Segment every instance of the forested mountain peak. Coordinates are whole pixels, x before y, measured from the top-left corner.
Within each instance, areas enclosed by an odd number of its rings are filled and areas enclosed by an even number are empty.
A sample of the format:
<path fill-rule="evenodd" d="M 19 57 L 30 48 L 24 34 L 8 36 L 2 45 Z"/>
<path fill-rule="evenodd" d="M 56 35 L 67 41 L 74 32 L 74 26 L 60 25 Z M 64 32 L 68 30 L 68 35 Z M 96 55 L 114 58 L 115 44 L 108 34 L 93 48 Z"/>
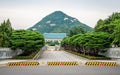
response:
<path fill-rule="evenodd" d="M 70 16 L 69 16 L 61 11 L 56 11 L 50 14 L 45 17 L 40 21 L 33 26 L 28 29 L 33 30 L 43 33 L 68 33 L 70 29 L 74 27 L 75 26 L 80 26 L 86 30 L 88 30 L 88 31 L 92 30 L 92 28 L 88 26 L 87 25 L 82 23 L 77 20 L 79 19 L 74 18 Z"/>

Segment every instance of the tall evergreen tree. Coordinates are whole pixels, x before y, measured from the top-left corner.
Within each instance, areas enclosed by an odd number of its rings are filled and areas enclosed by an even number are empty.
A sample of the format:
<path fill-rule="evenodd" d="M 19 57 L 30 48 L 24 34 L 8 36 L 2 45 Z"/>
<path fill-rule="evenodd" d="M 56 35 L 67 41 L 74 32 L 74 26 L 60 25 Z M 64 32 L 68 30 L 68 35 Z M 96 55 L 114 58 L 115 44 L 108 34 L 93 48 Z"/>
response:
<path fill-rule="evenodd" d="M 97 23 L 97 24 L 94 29 L 95 32 L 106 32 L 110 34 L 110 40 L 112 44 L 111 45 L 115 44 L 113 45 L 120 47 L 120 42 L 119 37 L 120 39 L 120 33 L 119 35 L 120 31 L 120 13 L 116 12 L 117 13 L 114 13 L 110 16 L 104 20 L 102 20 L 100 19 Z M 111 36 L 111 34 L 112 34 L 112 35 Z"/>
<path fill-rule="evenodd" d="M 119 46 L 120 48 L 120 20 L 116 20 L 117 26 L 116 26 L 114 31 L 112 35 L 113 41 L 112 43 L 115 45 Z"/>
<path fill-rule="evenodd" d="M 94 29 L 95 32 L 106 32 L 112 34 L 113 33 L 115 28 L 117 24 L 114 23 L 115 21 L 120 19 L 120 13 L 116 12 L 117 13 L 114 13 L 106 19 L 104 20 L 100 19 L 97 23 L 97 24 Z"/>
<path fill-rule="evenodd" d="M 8 18 L 8 20 L 3 22 L 2 24 L 1 22 L 0 29 L 0 42 L 1 40 L 0 46 L 3 47 L 9 47 L 10 43 L 9 44 L 10 37 L 12 33 L 12 29 L 13 30 L 11 26 L 11 24 L 9 20 Z"/>
<path fill-rule="evenodd" d="M 76 26 L 72 28 L 71 28 L 68 35 L 71 36 L 76 35 L 81 33 L 82 34 L 86 33 L 88 31 L 86 30 L 80 26 Z"/>

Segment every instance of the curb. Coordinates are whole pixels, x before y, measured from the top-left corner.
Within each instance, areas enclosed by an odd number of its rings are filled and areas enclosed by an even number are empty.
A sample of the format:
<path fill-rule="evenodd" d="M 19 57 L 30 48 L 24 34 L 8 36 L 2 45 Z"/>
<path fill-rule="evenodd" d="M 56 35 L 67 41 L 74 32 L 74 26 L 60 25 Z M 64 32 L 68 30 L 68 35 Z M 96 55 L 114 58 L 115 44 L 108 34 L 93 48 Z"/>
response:
<path fill-rule="evenodd" d="M 44 51 L 45 50 L 40 50 L 33 58 L 33 60 L 38 60 L 41 56 Z"/>

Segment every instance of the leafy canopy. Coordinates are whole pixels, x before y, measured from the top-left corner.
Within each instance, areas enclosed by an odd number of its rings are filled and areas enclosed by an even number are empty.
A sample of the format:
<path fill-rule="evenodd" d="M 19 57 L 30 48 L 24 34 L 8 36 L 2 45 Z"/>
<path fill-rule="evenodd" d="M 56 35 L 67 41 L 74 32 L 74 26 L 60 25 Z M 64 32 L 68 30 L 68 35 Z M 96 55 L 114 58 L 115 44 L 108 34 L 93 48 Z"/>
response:
<path fill-rule="evenodd" d="M 120 36 L 120 13 L 116 12 L 117 13 L 114 13 L 106 19 L 105 20 L 101 20 L 101 18 L 97 23 L 97 24 L 94 29 L 95 32 L 106 32 L 110 34 L 111 34 L 110 37 L 112 44 L 113 45 L 118 46 L 116 47 L 120 47 L 120 38 L 119 40 Z"/>
<path fill-rule="evenodd" d="M 44 46 L 44 44 L 45 44 L 43 35 L 37 32 L 32 31 L 28 30 L 16 30 L 12 32 L 11 38 L 10 42 L 11 40 L 11 48 L 15 50 L 16 49 L 18 48 L 23 50 L 24 53 L 23 54 L 27 55 L 35 51 L 40 49 L 40 48 Z"/>

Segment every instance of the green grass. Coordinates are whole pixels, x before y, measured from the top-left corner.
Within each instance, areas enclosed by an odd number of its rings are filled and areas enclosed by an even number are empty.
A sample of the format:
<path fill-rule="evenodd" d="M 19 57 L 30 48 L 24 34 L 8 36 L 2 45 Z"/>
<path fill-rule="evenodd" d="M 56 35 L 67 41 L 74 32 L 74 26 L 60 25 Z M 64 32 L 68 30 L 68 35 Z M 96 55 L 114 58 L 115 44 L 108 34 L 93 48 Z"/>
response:
<path fill-rule="evenodd" d="M 35 52 L 34 52 L 31 54 L 27 56 L 23 56 L 19 55 L 18 56 L 14 56 L 13 59 L 32 59 L 39 51 L 39 50 Z"/>
<path fill-rule="evenodd" d="M 76 55 L 79 56 L 92 60 L 110 60 L 111 58 L 103 56 L 91 56 L 82 54 L 75 52 L 74 52 L 70 50 L 63 50 L 65 51 Z"/>

